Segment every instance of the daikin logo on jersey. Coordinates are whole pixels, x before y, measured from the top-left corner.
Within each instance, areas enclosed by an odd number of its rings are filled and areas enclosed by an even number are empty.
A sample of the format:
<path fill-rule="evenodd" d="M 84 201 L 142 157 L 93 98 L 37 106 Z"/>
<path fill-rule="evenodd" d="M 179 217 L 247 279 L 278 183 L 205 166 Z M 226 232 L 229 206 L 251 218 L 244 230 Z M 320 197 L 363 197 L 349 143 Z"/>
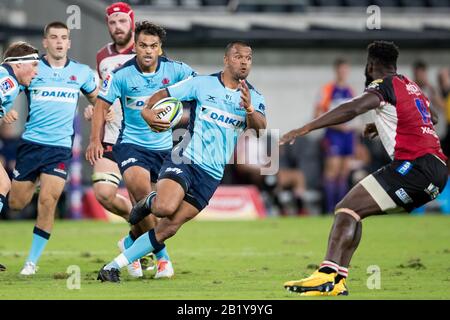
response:
<path fill-rule="evenodd" d="M 79 91 L 74 89 L 66 88 L 62 89 L 48 88 L 40 88 L 38 89 L 34 89 L 31 91 L 32 99 L 37 100 L 59 102 L 76 103 L 79 95 Z"/>
<path fill-rule="evenodd" d="M 245 117 L 232 114 L 216 108 L 208 107 L 203 106 L 200 116 L 201 119 L 210 122 L 214 123 L 222 127 L 232 129 L 237 129 L 244 128 L 245 124 Z"/>

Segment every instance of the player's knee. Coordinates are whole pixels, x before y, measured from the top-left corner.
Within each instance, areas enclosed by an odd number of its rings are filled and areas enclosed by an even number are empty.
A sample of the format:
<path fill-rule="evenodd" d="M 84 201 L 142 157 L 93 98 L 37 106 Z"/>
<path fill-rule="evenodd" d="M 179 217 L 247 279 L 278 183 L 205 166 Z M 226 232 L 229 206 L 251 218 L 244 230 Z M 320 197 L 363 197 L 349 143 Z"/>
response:
<path fill-rule="evenodd" d="M 45 195 L 41 192 L 39 196 L 39 204 L 43 207 L 47 209 L 52 209 L 55 207 L 58 200 L 58 199 L 59 198 L 54 195 L 49 194 Z"/>
<path fill-rule="evenodd" d="M 8 205 L 10 209 L 15 210 L 21 210 L 26 206 L 26 202 L 24 200 L 17 197 L 12 197 L 10 196 L 8 200 Z"/>
<path fill-rule="evenodd" d="M 108 190 L 110 189 L 105 188 L 97 187 L 99 188 L 94 188 L 94 193 L 96 198 L 103 206 L 107 206 L 113 202 L 115 195 L 116 195 L 114 191 Z"/>
<path fill-rule="evenodd" d="M 161 198 L 156 197 L 152 205 L 152 212 L 155 216 L 160 217 L 169 217 L 173 215 L 177 209 L 174 204 L 173 201 L 165 200 L 159 199 Z"/>
<path fill-rule="evenodd" d="M 6 194 L 10 191 L 11 187 L 11 183 L 9 179 L 4 179 L 0 178 L 0 193 L 2 194 Z"/>

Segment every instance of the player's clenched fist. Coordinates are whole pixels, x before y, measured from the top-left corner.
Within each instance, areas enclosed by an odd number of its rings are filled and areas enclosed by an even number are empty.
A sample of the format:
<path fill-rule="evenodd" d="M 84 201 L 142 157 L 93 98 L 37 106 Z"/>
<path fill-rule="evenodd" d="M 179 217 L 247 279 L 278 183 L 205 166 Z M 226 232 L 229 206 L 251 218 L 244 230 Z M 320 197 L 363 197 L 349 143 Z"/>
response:
<path fill-rule="evenodd" d="M 15 110 L 11 110 L 4 116 L 3 121 L 8 124 L 11 124 L 18 120 L 19 117 L 17 112 Z"/>

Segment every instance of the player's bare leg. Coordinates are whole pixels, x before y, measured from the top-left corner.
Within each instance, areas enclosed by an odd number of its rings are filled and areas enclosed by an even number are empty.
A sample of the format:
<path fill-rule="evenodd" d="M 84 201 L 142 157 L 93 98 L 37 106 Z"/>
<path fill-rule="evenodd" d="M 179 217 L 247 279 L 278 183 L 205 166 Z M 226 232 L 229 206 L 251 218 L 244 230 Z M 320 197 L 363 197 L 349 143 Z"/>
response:
<path fill-rule="evenodd" d="M 290 291 L 306 293 L 304 295 L 331 295 L 348 294 L 345 281 L 347 276 L 349 263 L 360 242 L 362 230 L 361 219 L 372 215 L 381 214 L 383 211 L 367 190 L 359 183 L 352 189 L 336 207 L 334 222 L 329 237 L 327 253 L 318 271 L 314 272 L 312 276 L 298 281 L 292 281 L 285 283 L 285 287 Z"/>
<path fill-rule="evenodd" d="M 125 197 L 117 193 L 120 180 L 120 178 L 116 179 L 116 177 L 121 177 L 119 169 L 116 163 L 107 158 L 101 158 L 94 164 L 94 177 L 100 177 L 100 175 L 108 175 L 103 179 L 94 179 L 94 183 L 93 187 L 96 199 L 99 201 L 104 208 L 113 213 L 122 217 L 128 221 L 129 216 L 132 206 L 131 201 Z"/>
<path fill-rule="evenodd" d="M 9 191 L 11 188 L 11 183 L 7 174 L 2 165 L 0 163 L 0 216 L 4 205 L 6 201 L 6 196 Z M 0 264 L 0 272 L 6 270 L 6 268 L 4 265 Z"/>
<path fill-rule="evenodd" d="M 10 190 L 11 188 L 11 182 L 8 176 L 8 175 L 2 165 L 0 163 L 0 214 L 6 201 L 6 196 Z"/>
<path fill-rule="evenodd" d="M 141 257 L 152 251 L 157 251 L 164 247 L 164 241 L 176 234 L 176 233 L 182 225 L 196 216 L 199 212 L 199 210 L 187 202 L 182 200 L 184 197 L 184 190 L 178 183 L 168 179 L 163 179 L 158 182 L 158 189 L 161 181 L 164 181 L 165 189 L 159 189 L 164 196 L 161 198 L 171 197 L 178 208 L 170 214 L 170 207 L 164 207 L 162 200 L 157 208 L 164 212 L 165 217 L 160 219 L 156 228 L 151 230 L 137 239 L 133 245 L 121 255 L 117 257 L 110 263 L 99 271 L 99 279 L 103 281 L 109 281 L 116 282 L 120 281 L 119 274 L 119 270 L 133 260 Z M 166 187 L 172 187 L 168 190 Z"/>
<path fill-rule="evenodd" d="M 33 233 L 33 239 L 31 249 L 29 255 L 21 272 L 22 275 L 33 275 L 37 270 L 36 265 L 49 239 L 54 223 L 55 211 L 57 203 L 63 191 L 65 183 L 65 179 L 57 176 L 45 174 L 40 174 L 40 191 L 38 199 L 38 214 L 36 224 Z"/>
<path fill-rule="evenodd" d="M 139 166 L 133 166 L 124 171 L 124 180 L 131 198 L 135 202 L 144 201 L 151 192 L 155 185 L 151 183 L 151 177 L 149 171 Z M 154 254 L 157 260 L 158 269 L 155 278 L 171 277 L 174 273 L 166 247 Z M 158 222 L 158 219 L 152 215 L 147 216 L 138 223 L 132 225 L 132 232 L 134 235 L 135 239 L 146 232 L 155 228 Z"/>
<path fill-rule="evenodd" d="M 11 184 L 11 189 L 8 202 L 10 209 L 16 211 L 21 210 L 27 205 L 31 202 L 33 196 L 36 190 L 36 182 L 30 181 L 21 181 L 13 180 Z"/>

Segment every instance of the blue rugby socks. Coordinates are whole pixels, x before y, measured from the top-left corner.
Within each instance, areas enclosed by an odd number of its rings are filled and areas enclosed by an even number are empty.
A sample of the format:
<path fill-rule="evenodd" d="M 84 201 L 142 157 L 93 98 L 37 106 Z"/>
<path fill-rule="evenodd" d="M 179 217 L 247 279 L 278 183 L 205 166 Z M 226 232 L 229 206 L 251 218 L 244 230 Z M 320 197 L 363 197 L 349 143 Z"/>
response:
<path fill-rule="evenodd" d="M 35 226 L 33 232 L 33 236 L 31 249 L 28 256 L 27 261 L 33 262 L 36 265 L 48 241 L 50 237 L 50 233 L 47 232 Z"/>

